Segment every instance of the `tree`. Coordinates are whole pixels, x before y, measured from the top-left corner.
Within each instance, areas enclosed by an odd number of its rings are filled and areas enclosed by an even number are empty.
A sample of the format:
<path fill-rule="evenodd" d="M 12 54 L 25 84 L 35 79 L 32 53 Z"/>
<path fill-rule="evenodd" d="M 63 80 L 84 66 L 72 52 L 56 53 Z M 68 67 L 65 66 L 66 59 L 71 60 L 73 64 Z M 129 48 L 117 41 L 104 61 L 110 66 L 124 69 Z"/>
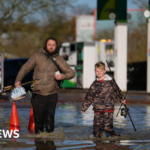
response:
<path fill-rule="evenodd" d="M 51 14 L 51 16 L 54 16 L 64 10 L 65 7 L 70 6 L 71 6 L 71 3 L 73 0 L 36 0 L 24 0 L 26 1 L 20 0 L 0 0 L 0 24 L 3 25 L 1 24 L 16 23 L 24 23 L 29 21 L 29 18 L 31 23 L 32 22 L 36 20 L 36 21 L 41 19 L 43 13 L 49 14 Z M 41 15 L 38 14 L 42 13 Z M 30 19 L 31 17 L 32 19 Z M 38 15 L 38 18 L 37 16 Z"/>
<path fill-rule="evenodd" d="M 148 60 L 147 59 L 147 24 L 146 19 L 143 15 L 143 12 L 141 12 L 140 14 L 139 12 L 138 19 L 140 21 L 136 22 L 136 26 L 134 25 L 133 27 L 132 22 L 129 23 L 128 28 L 128 63 L 136 62 L 140 62 Z M 142 2 L 144 2 L 143 0 Z"/>
<path fill-rule="evenodd" d="M 114 30 L 112 29 L 105 29 L 97 31 L 97 35 L 96 39 L 99 41 L 101 39 L 114 39 Z"/>
<path fill-rule="evenodd" d="M 35 24 L 27 24 L 22 27 L 19 25 L 15 24 L 13 29 L 15 30 L 15 34 L 14 32 L 9 33 L 9 37 L 1 41 L 3 45 L 0 48 L 1 49 L 2 47 L 4 51 L 15 55 L 19 57 L 30 57 L 33 53 L 38 52 L 38 50 L 44 46 L 45 40 L 50 36 L 55 37 L 58 41 L 59 43 L 67 41 L 74 41 L 75 39 L 75 18 L 73 18 L 64 22 L 63 17 L 58 19 L 60 20 L 58 21 L 56 21 L 51 24 L 50 23 L 44 26 L 38 26 Z"/>
<path fill-rule="evenodd" d="M 88 15 L 92 13 L 93 13 L 93 9 L 91 7 L 90 8 L 88 4 L 83 4 L 85 5 L 79 5 L 72 7 L 70 13 L 68 14 L 72 17 L 73 16 L 74 17 L 78 15 Z"/>
<path fill-rule="evenodd" d="M 59 16 L 62 16 L 65 12 L 65 8 L 69 7 L 73 1 L 74 0 L 24 0 L 26 1 L 20 0 L 0 0 L 0 27 L 1 25 L 0 32 L 0 51 L 2 52 L 6 52 L 11 53 L 17 56 L 24 57 L 28 57 L 32 55 L 42 44 L 45 39 L 42 39 L 42 34 L 45 34 L 44 23 L 44 19 L 50 21 L 46 21 L 49 23 L 49 27 L 52 31 L 51 25 L 55 22 L 59 22 Z M 8 38 L 3 38 L 2 34 L 6 34 Z"/>
<path fill-rule="evenodd" d="M 136 5 L 140 8 L 148 8 L 148 0 L 130 0 L 132 3 Z"/>

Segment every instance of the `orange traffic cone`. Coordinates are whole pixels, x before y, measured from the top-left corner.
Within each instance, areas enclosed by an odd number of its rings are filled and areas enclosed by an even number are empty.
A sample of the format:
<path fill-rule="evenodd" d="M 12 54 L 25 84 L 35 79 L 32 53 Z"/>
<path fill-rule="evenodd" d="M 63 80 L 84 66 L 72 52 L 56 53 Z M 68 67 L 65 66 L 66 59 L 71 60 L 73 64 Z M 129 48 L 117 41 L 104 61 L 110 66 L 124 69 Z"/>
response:
<path fill-rule="evenodd" d="M 29 121 L 28 130 L 33 131 L 34 131 L 35 125 L 33 112 L 33 108 L 31 104 L 31 108 Z"/>
<path fill-rule="evenodd" d="M 16 103 L 17 102 L 13 101 L 12 108 L 11 116 L 10 125 L 9 131 L 11 131 L 11 129 L 14 133 L 14 130 L 19 130 L 20 132 L 20 127 L 19 122 L 17 110 Z"/>

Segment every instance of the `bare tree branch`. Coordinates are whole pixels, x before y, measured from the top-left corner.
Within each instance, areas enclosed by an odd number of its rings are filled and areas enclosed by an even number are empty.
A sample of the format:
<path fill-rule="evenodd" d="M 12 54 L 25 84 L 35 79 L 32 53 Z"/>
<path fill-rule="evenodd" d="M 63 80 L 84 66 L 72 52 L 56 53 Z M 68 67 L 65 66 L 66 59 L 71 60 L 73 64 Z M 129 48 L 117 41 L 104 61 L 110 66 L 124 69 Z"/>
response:
<path fill-rule="evenodd" d="M 55 13 L 50 15 L 56 16 L 54 15 L 61 11 L 65 9 L 65 7 L 70 6 L 73 0 L 38 0 L 24 0 L 26 1 L 20 0 L 0 0 L 0 24 L 5 24 L 9 22 L 10 23 L 14 22 L 18 22 L 18 23 L 26 20 L 26 18 L 25 17 L 44 12 L 49 13 L 47 14 L 53 13 Z"/>
<path fill-rule="evenodd" d="M 148 0 L 128 0 L 131 2 L 136 5 L 140 8 L 148 8 Z"/>

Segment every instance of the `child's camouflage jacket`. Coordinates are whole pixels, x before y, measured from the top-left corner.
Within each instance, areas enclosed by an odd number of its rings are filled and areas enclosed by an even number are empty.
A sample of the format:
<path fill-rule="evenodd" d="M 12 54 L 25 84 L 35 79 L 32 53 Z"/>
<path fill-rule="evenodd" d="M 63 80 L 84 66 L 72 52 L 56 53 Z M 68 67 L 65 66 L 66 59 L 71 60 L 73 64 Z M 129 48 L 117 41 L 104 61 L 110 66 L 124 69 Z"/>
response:
<path fill-rule="evenodd" d="M 123 94 L 119 87 L 117 85 L 113 78 L 106 74 L 105 73 L 105 78 L 101 83 L 98 79 L 94 81 L 91 85 L 89 90 L 84 99 L 84 102 L 82 104 L 82 111 L 86 111 L 93 102 L 93 110 L 96 111 L 113 110 L 114 108 L 114 99 L 118 99 L 120 102 L 125 99 Z"/>

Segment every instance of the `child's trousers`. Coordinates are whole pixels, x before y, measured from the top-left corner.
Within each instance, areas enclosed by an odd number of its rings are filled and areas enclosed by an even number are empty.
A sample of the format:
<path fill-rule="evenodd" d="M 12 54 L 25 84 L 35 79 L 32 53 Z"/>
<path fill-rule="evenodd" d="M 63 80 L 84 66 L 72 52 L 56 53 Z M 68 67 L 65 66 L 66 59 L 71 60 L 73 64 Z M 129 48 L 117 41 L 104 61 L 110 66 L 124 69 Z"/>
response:
<path fill-rule="evenodd" d="M 97 137 L 101 138 L 103 134 L 103 131 L 105 131 L 111 135 L 111 136 L 116 135 L 115 131 L 113 129 L 113 112 L 105 112 L 101 113 L 94 113 L 94 117 L 93 132 L 94 136 Z"/>

